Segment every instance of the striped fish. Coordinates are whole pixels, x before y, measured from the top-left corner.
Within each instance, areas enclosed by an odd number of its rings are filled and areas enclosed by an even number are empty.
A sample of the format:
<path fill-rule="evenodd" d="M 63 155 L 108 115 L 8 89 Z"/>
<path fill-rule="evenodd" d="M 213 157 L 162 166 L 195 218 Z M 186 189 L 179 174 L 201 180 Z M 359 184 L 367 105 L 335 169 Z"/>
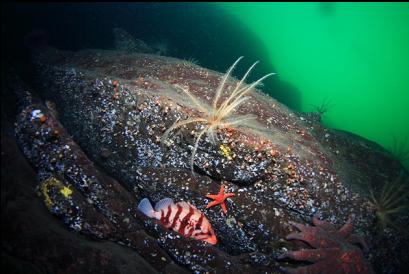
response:
<path fill-rule="evenodd" d="M 186 202 L 180 202 L 174 203 L 172 199 L 166 198 L 159 201 L 153 208 L 150 202 L 146 197 L 138 204 L 138 209 L 147 216 L 159 220 L 164 226 L 177 232 L 188 238 L 191 237 L 198 240 L 202 240 L 212 244 L 217 244 L 217 239 L 213 229 L 205 215 L 192 205 Z"/>

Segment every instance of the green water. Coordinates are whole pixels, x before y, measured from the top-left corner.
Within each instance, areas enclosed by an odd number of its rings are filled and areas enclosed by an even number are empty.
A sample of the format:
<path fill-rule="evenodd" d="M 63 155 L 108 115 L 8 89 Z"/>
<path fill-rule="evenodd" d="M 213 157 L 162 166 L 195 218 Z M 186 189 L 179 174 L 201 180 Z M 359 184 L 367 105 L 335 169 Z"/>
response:
<path fill-rule="evenodd" d="M 290 83 L 300 91 L 300 111 L 313 111 L 311 104 L 320 105 L 324 98 L 328 97 L 334 105 L 324 117 L 324 123 L 330 127 L 350 131 L 380 144 L 386 148 L 394 146 L 394 137 L 401 145 L 409 135 L 409 4 L 405 3 L 218 3 L 219 7 L 235 17 L 260 39 L 268 51 L 268 56 L 260 56 L 263 62 L 270 62 L 275 68 L 279 78 Z M 404 149 L 409 151 L 409 139 Z M 405 165 L 409 168 L 409 161 L 405 161 Z M 290 103 L 293 98 L 285 98 Z"/>

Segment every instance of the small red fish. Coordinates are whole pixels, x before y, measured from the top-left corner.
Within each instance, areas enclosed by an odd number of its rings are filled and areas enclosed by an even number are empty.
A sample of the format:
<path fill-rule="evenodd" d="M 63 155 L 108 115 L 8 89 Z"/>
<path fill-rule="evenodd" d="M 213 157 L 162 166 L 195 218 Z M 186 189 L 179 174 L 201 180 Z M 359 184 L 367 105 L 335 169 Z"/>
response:
<path fill-rule="evenodd" d="M 144 198 L 138 205 L 138 209 L 147 216 L 159 220 L 164 226 L 177 232 L 188 238 L 191 237 L 198 240 L 202 240 L 214 245 L 217 241 L 214 231 L 210 223 L 203 213 L 199 211 L 196 207 L 186 202 L 180 202 L 174 203 L 172 199 L 168 198 L 162 199 L 156 204 L 154 210 L 148 198 Z"/>

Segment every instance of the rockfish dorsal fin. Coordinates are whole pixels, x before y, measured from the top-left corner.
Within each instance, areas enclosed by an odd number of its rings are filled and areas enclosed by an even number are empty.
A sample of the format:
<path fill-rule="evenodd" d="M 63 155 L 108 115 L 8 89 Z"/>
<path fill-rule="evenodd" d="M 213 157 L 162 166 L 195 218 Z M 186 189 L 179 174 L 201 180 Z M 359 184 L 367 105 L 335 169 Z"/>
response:
<path fill-rule="evenodd" d="M 177 203 L 180 205 L 180 206 L 188 208 L 191 207 L 196 208 L 194 206 L 187 202 L 182 201 L 182 202 Z"/>
<path fill-rule="evenodd" d="M 164 208 L 168 207 L 169 205 L 173 204 L 173 200 L 170 198 L 165 198 L 161 200 L 155 205 L 155 211 L 159 211 Z"/>

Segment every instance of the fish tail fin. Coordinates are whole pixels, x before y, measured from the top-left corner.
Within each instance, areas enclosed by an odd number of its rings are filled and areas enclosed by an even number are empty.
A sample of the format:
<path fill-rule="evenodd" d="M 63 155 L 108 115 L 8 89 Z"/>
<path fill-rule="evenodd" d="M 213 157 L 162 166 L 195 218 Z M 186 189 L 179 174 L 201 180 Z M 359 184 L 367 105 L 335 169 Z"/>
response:
<path fill-rule="evenodd" d="M 151 203 L 150 202 L 147 198 L 145 198 L 139 203 L 138 208 L 139 210 L 147 216 L 151 218 L 156 217 L 156 215 Z"/>

